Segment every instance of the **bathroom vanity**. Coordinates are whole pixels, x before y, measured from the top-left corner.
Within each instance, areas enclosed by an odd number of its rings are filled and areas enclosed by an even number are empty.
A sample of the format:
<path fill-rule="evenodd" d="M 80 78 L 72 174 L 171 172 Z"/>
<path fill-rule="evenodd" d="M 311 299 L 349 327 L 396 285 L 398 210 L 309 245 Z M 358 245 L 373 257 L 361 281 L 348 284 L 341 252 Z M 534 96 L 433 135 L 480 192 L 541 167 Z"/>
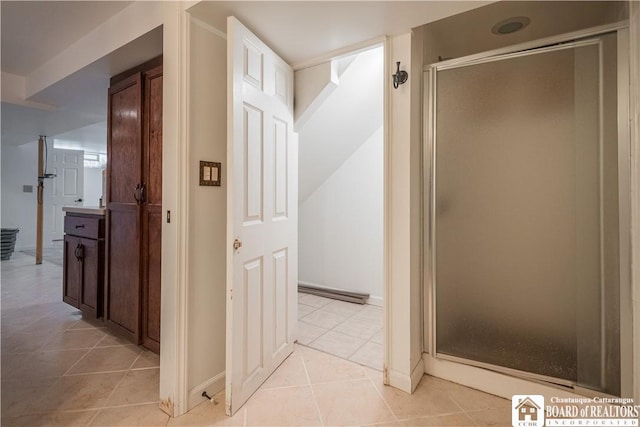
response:
<path fill-rule="evenodd" d="M 63 301 L 81 310 L 84 316 L 97 319 L 103 316 L 103 310 L 105 250 L 105 212 L 105 208 L 77 207 L 63 207 L 65 214 L 64 225 L 63 296 Z"/>

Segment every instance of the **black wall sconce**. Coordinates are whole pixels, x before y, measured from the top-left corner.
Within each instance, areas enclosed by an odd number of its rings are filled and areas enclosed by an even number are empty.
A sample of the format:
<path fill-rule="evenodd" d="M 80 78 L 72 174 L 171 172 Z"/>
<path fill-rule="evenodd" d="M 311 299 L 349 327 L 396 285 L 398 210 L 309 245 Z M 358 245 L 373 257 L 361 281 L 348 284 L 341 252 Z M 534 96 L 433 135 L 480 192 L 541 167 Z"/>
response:
<path fill-rule="evenodd" d="M 393 86 L 396 90 L 400 85 L 405 84 L 408 79 L 408 75 L 407 71 L 401 70 L 400 69 L 400 61 L 396 62 L 397 68 L 397 70 L 395 74 L 393 74 Z"/>

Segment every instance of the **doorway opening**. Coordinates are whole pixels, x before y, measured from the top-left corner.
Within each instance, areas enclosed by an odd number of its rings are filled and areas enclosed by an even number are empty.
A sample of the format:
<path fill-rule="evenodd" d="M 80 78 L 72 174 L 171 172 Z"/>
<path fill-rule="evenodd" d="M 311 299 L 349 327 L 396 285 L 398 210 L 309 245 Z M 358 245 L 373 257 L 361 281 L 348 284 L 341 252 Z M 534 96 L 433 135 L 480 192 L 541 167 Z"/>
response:
<path fill-rule="evenodd" d="M 299 138 L 299 250 L 298 343 L 382 371 L 383 361 L 383 308 L 384 140 L 384 46 L 377 45 L 306 69 L 296 71 L 296 128 Z M 362 294 L 362 303 L 354 303 L 352 298 L 340 294 Z"/>

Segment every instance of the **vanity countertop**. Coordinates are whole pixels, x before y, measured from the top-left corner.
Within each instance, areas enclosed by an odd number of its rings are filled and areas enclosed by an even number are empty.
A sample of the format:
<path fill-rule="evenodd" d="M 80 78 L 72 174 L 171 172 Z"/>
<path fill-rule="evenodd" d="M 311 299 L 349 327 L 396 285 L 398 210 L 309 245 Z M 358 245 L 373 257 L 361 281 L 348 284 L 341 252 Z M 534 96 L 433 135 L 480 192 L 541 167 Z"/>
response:
<path fill-rule="evenodd" d="M 105 215 L 105 207 L 89 206 L 68 206 L 62 208 L 63 211 L 69 213 L 87 214 L 103 216 Z"/>

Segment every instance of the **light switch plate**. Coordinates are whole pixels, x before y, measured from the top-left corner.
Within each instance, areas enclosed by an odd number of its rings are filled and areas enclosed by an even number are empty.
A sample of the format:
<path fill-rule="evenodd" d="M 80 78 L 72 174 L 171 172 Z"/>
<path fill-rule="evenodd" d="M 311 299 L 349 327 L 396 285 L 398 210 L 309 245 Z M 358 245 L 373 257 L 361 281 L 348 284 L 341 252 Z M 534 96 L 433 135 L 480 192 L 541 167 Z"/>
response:
<path fill-rule="evenodd" d="M 219 162 L 200 161 L 200 186 L 221 186 L 221 163 Z"/>

